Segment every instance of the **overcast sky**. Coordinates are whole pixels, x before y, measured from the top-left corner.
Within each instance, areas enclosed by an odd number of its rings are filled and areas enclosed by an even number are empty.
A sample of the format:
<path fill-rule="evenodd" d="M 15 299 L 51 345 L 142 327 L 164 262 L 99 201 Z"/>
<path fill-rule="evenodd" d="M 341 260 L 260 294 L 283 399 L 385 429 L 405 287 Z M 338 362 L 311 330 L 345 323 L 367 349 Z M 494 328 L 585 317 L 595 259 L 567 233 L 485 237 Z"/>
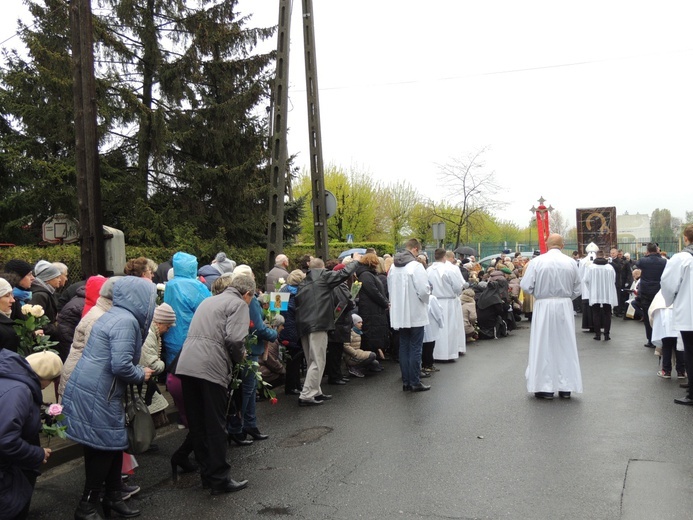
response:
<path fill-rule="evenodd" d="M 693 1 L 551 1 L 381 0 L 313 0 L 324 160 L 347 169 L 352 167 L 386 183 L 407 180 L 424 195 L 440 200 L 451 196 L 438 181 L 438 166 L 486 147 L 485 167 L 504 188 L 496 197 L 506 203 L 496 215 L 524 227 L 532 216 L 529 210 L 541 195 L 574 224 L 576 208 L 615 206 L 618 213 L 650 213 L 657 208 L 668 208 L 676 218 L 693 209 L 686 194 L 693 168 L 693 32 L 690 28 L 693 12 Z M 293 7 L 290 74 L 289 153 L 299 153 L 298 166 L 306 166 L 308 154 L 301 1 Z M 253 15 L 251 25 L 266 26 L 277 24 L 278 0 L 240 0 L 239 12 Z M 14 20 L 22 14 L 20 0 L 3 0 L 4 15 L 0 22 L 0 42 L 15 32 Z M 3 45 L 17 46 L 16 38 Z"/>

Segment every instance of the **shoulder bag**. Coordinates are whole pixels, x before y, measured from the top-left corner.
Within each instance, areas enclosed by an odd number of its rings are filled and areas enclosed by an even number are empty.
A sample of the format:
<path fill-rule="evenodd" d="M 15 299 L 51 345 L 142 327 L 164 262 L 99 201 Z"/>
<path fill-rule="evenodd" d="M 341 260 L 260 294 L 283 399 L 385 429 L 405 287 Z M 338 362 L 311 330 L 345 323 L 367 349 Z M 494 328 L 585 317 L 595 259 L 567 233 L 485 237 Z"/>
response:
<path fill-rule="evenodd" d="M 134 385 L 129 385 L 129 396 L 127 388 L 124 395 L 125 417 L 125 421 L 128 438 L 128 447 L 126 452 L 134 455 L 143 453 L 148 450 L 156 434 L 156 432 L 153 420 L 145 403 L 139 393 L 134 391 Z"/>

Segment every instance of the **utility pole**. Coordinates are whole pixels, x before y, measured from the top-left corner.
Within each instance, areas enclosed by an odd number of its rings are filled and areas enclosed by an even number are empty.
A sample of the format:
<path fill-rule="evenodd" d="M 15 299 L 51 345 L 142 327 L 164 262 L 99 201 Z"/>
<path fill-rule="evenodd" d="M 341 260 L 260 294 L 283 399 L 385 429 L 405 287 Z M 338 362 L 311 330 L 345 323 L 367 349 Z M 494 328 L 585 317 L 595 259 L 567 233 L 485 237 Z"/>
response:
<path fill-rule="evenodd" d="M 272 95 L 272 103 L 270 113 L 271 143 L 269 211 L 267 251 L 266 264 L 269 271 L 274 265 L 276 256 L 283 252 L 284 207 L 286 188 L 286 178 L 288 171 L 287 133 L 289 64 L 291 13 L 291 0 L 280 0 L 278 26 L 277 58 L 276 75 Z"/>
<path fill-rule="evenodd" d="M 327 260 L 328 252 L 327 218 L 321 135 L 317 73 L 314 30 L 314 21 L 312 0 L 303 0 L 303 22 L 305 67 L 309 133 L 311 182 L 314 224 L 315 256 Z"/>
<path fill-rule="evenodd" d="M 96 102 L 93 47 L 93 33 L 91 0 L 74 0 L 70 5 L 70 15 L 72 38 L 73 95 L 74 101 L 76 164 L 77 187 L 80 225 L 81 265 L 83 275 L 88 276 L 105 273 L 105 257 L 103 232 L 96 113 Z"/>

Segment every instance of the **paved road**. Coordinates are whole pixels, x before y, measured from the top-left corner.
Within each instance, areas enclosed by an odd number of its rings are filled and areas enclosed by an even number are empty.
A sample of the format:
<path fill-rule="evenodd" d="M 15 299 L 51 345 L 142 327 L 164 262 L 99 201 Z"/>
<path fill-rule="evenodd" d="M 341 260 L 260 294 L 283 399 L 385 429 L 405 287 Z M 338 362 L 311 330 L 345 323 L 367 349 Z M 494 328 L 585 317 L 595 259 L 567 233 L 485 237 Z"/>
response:
<path fill-rule="evenodd" d="M 684 394 L 677 381 L 657 378 L 657 358 L 644 346 L 643 324 L 615 319 L 611 342 L 595 342 L 590 334 L 577 332 L 585 391 L 571 400 L 540 401 L 526 393 L 524 378 L 530 329 L 515 330 L 509 338 L 472 344 L 466 356 L 453 363 L 441 364 L 428 393 L 402 393 L 397 364 L 387 363 L 385 372 L 338 387 L 324 386 L 335 398 L 319 408 L 298 408 L 295 399 L 282 396 L 275 407 L 263 402 L 258 407 L 260 428 L 272 437 L 246 448 L 229 448 L 234 478 L 249 478 L 249 488 L 233 495 L 211 497 L 201 489 L 197 475 L 184 475 L 177 484 L 172 482 L 167 458 L 185 435 L 173 426 L 161 432 L 159 453 L 140 455 L 136 479 L 143 491 L 132 501 L 140 506 L 146 519 L 210 518 L 309 519 L 618 519 L 690 519 L 693 508 L 693 465 L 691 459 L 693 409 L 674 404 L 673 398 Z M 79 460 L 51 470 L 38 480 L 30 518 L 55 520 L 71 518 L 83 486 L 83 469 Z"/>

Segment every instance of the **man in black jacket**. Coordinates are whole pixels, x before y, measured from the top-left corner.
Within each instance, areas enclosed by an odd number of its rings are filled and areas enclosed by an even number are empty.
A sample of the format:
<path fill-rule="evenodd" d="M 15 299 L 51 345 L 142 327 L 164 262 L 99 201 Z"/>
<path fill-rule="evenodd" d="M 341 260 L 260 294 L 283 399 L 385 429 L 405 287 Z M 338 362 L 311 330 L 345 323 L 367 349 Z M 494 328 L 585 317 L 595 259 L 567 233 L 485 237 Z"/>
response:
<path fill-rule="evenodd" d="M 322 393 L 320 384 L 325 369 L 328 332 L 335 329 L 335 309 L 333 299 L 333 289 L 349 278 L 360 263 L 354 261 L 340 271 L 326 271 L 324 261 L 319 258 L 313 258 L 309 264 L 309 270 L 305 279 L 299 286 L 295 299 L 296 303 L 296 317 L 297 327 L 308 366 L 302 392 L 299 397 L 299 406 L 310 406 L 319 405 L 332 397 Z M 353 260 L 357 260 L 360 255 L 355 254 Z"/>
<path fill-rule="evenodd" d="M 651 343 L 652 331 L 648 311 L 654 297 L 660 289 L 660 282 L 667 260 L 660 255 L 657 245 L 651 242 L 647 244 L 647 254 L 637 262 L 636 267 L 641 270 L 640 282 L 638 292 L 641 307 L 643 314 L 647 338 L 647 342 L 644 346 L 650 348 L 656 347 Z"/>

